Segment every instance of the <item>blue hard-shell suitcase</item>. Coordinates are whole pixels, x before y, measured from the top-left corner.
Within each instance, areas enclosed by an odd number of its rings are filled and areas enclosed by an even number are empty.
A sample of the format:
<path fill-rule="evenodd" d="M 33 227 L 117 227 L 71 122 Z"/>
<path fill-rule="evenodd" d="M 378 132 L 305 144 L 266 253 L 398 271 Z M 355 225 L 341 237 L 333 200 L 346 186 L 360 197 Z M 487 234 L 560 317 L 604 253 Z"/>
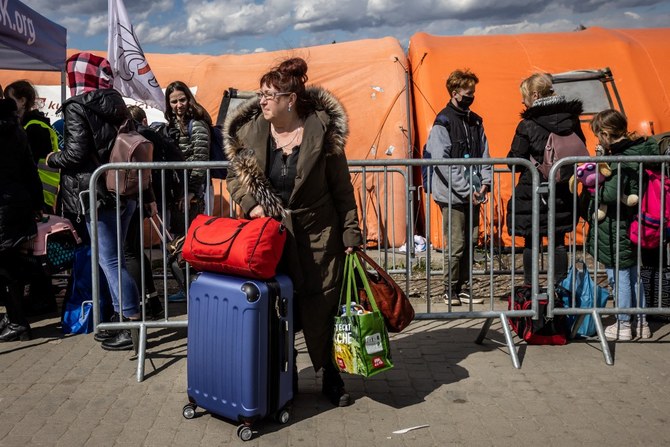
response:
<path fill-rule="evenodd" d="M 187 391 L 189 402 L 183 409 L 183 416 L 188 419 L 194 417 L 196 406 L 239 423 L 237 434 L 243 441 L 252 438 L 251 423 L 272 414 L 279 423 L 288 423 L 293 395 L 292 380 L 294 358 L 293 353 L 293 284 L 287 276 L 279 275 L 271 281 L 265 281 L 205 272 L 193 281 L 190 287 L 188 317 L 187 361 Z"/>

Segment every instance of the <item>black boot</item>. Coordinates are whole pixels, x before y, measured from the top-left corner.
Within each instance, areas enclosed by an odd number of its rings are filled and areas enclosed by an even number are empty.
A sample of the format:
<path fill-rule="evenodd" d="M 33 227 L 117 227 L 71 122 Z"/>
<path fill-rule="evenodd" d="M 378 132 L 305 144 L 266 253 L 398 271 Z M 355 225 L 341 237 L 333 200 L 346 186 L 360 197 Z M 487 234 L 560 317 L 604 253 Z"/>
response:
<path fill-rule="evenodd" d="M 133 342 L 130 329 L 124 329 L 117 332 L 115 336 L 106 340 L 102 342 L 101 347 L 106 350 L 114 351 L 133 350 Z"/>
<path fill-rule="evenodd" d="M 98 342 L 103 342 L 108 340 L 117 336 L 118 331 L 114 330 L 99 330 L 94 336 L 94 340 Z M 119 314 L 115 312 L 112 315 L 109 320 L 109 322 L 119 322 Z"/>
<path fill-rule="evenodd" d="M 0 320 L 0 333 L 2 333 L 9 323 L 10 323 L 8 317 L 6 313 L 5 313 Z"/>
<path fill-rule="evenodd" d="M 7 342 L 14 341 L 18 339 L 22 341 L 26 341 L 31 339 L 31 334 L 30 327 L 27 323 L 24 325 L 9 323 L 0 334 L 0 342 Z"/>
<path fill-rule="evenodd" d="M 164 317 L 164 310 L 159 296 L 155 294 L 151 294 L 144 303 L 148 304 L 147 311 L 150 316 L 153 320 L 158 320 Z"/>
<path fill-rule="evenodd" d="M 324 394 L 334 406 L 341 407 L 345 407 L 351 404 L 350 396 L 345 389 L 343 381 L 338 370 L 331 364 L 327 364 L 323 369 L 322 388 L 322 394 Z"/>

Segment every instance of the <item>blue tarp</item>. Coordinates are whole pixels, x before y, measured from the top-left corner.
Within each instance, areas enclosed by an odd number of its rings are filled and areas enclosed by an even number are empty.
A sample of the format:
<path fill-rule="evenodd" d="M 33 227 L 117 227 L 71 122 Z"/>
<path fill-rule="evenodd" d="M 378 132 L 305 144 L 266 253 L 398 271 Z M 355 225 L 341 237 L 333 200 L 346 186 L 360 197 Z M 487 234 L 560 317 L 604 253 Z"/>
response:
<path fill-rule="evenodd" d="M 17 0 L 0 0 L 0 69 L 51 71 L 64 71 L 66 58 L 66 29 L 59 25 L 47 19 Z"/>

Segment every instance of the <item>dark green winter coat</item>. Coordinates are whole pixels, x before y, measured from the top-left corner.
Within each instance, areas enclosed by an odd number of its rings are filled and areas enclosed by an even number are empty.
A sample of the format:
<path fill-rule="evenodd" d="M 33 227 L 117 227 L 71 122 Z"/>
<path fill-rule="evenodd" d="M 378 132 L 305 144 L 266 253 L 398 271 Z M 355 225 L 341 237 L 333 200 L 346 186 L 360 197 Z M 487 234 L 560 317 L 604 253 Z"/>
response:
<path fill-rule="evenodd" d="M 246 216 L 257 205 L 261 205 L 266 215 L 280 218 L 289 231 L 282 264 L 295 283 L 298 323 L 302 328 L 310 358 L 316 370 L 331 360 L 333 318 L 337 310 L 345 256 L 345 247 L 361 245 L 363 241 L 358 222 L 357 209 L 344 149 L 348 131 L 347 116 L 341 104 L 332 94 L 321 88 L 308 88 L 306 92 L 309 99 L 311 112 L 304 119 L 304 132 L 299 154 L 294 188 L 285 206 L 266 177 L 268 158 L 268 146 L 270 135 L 270 123 L 263 117 L 258 100 L 247 101 L 230 114 L 224 125 L 224 139 L 226 154 L 230 163 L 226 185 L 234 201 L 240 205 Z"/>
<path fill-rule="evenodd" d="M 638 206 L 628 206 L 621 202 L 622 195 L 640 194 L 639 183 L 639 163 L 635 162 L 619 163 L 611 163 L 612 175 L 605 180 L 598 190 L 598 205 L 607 205 L 606 215 L 602 221 L 597 222 L 597 260 L 609 268 L 616 267 L 617 241 L 619 253 L 619 268 L 624 269 L 636 265 L 637 257 L 637 246 L 632 243 L 628 237 L 628 228 L 638 210 Z M 633 141 L 625 139 L 612 145 L 610 149 L 612 155 L 638 156 L 647 155 L 659 155 L 657 143 L 652 139 L 639 138 Z M 588 192 L 584 192 L 581 199 L 582 207 L 582 217 L 589 222 L 589 229 L 587 239 L 587 251 L 595 257 L 596 252 L 594 243 L 596 228 L 593 216 L 595 209 L 595 199 Z M 619 190 L 618 183 L 621 175 L 621 185 Z"/>

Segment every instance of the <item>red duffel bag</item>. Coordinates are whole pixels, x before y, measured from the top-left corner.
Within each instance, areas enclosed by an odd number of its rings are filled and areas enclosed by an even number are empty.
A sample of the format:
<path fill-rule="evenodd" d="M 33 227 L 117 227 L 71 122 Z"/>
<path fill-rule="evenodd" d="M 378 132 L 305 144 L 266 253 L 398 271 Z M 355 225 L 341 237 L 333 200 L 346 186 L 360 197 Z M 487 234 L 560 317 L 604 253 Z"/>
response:
<path fill-rule="evenodd" d="M 210 216 L 201 214 L 196 217 L 189 227 L 183 247 L 182 257 L 196 270 L 223 273 L 264 280 L 272 278 L 276 273 L 276 269 L 281 257 L 287 234 L 281 223 L 270 217 L 249 220 Z"/>

